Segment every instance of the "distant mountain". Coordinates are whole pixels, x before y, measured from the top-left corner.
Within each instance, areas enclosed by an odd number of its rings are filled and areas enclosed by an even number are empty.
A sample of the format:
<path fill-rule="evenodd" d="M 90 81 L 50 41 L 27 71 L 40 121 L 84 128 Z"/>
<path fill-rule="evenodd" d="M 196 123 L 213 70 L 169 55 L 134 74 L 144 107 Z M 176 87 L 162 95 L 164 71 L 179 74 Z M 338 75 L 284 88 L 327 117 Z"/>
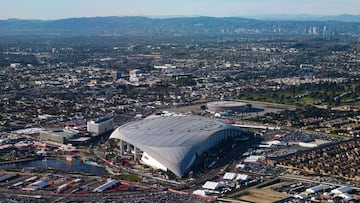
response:
<path fill-rule="evenodd" d="M 125 35 L 154 36 L 158 35 L 173 36 L 208 35 L 228 35 L 251 34 L 287 34 L 310 35 L 327 35 L 360 33 L 360 22 L 355 22 L 323 21 L 302 21 L 280 20 L 259 20 L 236 17 L 219 18 L 209 17 L 189 17 L 167 18 L 128 17 L 127 17 L 96 17 L 92 18 L 76 18 L 57 20 L 50 20 L 46 21 L 40 20 L 22 20 L 16 19 L 0 20 L 0 35 L 24 35 L 33 34 L 38 35 L 42 34 L 51 35 Z M 342 18 L 350 19 L 354 17 L 343 16 Z"/>
<path fill-rule="evenodd" d="M 261 20 L 269 20 L 282 21 L 286 20 L 297 21 L 331 21 L 350 22 L 360 22 L 360 15 L 350 15 L 346 14 L 333 16 L 313 15 L 307 15 L 303 14 L 305 15 L 263 15 L 253 16 L 249 16 L 249 18 Z"/>

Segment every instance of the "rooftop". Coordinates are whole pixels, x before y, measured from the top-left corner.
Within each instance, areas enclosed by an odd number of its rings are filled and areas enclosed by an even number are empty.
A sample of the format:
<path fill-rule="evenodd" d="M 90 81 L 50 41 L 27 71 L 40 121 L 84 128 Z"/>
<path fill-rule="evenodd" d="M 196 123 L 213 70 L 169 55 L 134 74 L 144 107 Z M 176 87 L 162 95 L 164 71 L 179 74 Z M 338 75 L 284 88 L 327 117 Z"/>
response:
<path fill-rule="evenodd" d="M 110 117 L 100 117 L 102 118 L 98 118 L 92 121 L 92 122 L 97 124 L 108 120 L 113 119 Z"/>
<path fill-rule="evenodd" d="M 65 137 L 76 134 L 79 132 L 75 130 L 74 130 L 59 128 L 50 128 L 48 129 L 42 130 L 42 132 L 45 132 L 53 135 Z"/>
<path fill-rule="evenodd" d="M 232 127 L 228 125 L 215 120 L 210 119 L 201 117 L 191 116 L 173 116 L 169 117 L 157 117 L 146 119 L 136 122 L 132 122 L 124 125 L 120 127 L 119 131 L 128 138 L 135 142 L 150 146 L 157 147 L 169 147 L 188 146 L 201 140 L 218 131 L 222 130 L 227 127 Z"/>
<path fill-rule="evenodd" d="M 215 106 L 220 106 L 233 107 L 242 106 L 246 106 L 247 104 L 243 102 L 231 101 L 216 101 L 214 102 L 209 102 L 208 105 Z"/>

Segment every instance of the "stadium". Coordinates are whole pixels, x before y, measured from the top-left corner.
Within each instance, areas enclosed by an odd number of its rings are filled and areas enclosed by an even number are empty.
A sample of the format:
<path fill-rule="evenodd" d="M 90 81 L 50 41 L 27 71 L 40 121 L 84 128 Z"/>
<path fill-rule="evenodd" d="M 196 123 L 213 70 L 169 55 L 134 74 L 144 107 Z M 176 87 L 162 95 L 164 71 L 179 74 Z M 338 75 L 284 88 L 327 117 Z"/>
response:
<path fill-rule="evenodd" d="M 180 177 L 184 176 L 195 160 L 197 155 L 203 153 L 223 140 L 238 137 L 245 137 L 245 132 L 238 128 L 218 121 L 203 117 L 193 116 L 171 116 L 163 117 L 159 116 L 144 119 L 144 120 L 132 122 L 119 127 L 111 134 L 110 138 L 120 139 L 120 149 L 122 155 L 132 155 L 135 159 L 141 157 L 140 162 L 154 168 L 172 172 L 176 175 Z"/>
<path fill-rule="evenodd" d="M 211 102 L 207 103 L 207 105 L 208 109 L 212 112 L 225 112 L 229 111 L 238 112 L 247 112 L 245 111 L 249 110 L 249 104 L 241 102 L 233 101 L 214 101 L 216 102 Z"/>

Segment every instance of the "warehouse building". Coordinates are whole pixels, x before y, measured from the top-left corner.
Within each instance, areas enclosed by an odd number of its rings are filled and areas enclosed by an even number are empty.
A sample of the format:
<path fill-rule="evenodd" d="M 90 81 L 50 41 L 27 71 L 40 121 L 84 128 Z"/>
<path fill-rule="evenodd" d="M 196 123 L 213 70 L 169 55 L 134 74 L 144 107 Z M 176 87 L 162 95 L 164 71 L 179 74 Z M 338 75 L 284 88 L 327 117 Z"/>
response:
<path fill-rule="evenodd" d="M 79 132 L 79 131 L 68 129 L 56 128 L 53 128 L 49 129 L 41 130 L 40 135 L 40 140 L 43 141 L 47 141 L 63 144 L 67 143 L 67 140 L 72 138 L 76 136 Z"/>

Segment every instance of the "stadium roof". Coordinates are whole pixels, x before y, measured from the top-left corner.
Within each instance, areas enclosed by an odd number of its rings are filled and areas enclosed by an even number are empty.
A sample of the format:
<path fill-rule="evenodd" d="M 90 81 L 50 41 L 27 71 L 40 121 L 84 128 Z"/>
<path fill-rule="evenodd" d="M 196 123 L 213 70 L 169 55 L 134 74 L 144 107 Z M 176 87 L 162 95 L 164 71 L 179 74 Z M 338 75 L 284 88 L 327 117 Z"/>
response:
<path fill-rule="evenodd" d="M 235 101 L 215 101 L 213 102 L 209 102 L 208 105 L 217 106 L 231 107 L 246 106 L 247 104 L 247 103 Z"/>
<path fill-rule="evenodd" d="M 202 118 L 204 117 L 186 116 L 173 116 L 171 117 L 161 117 L 146 119 L 138 122 L 126 124 L 119 129 L 121 133 L 122 133 L 133 142 L 150 146 L 157 147 L 170 147 L 191 146 L 195 143 L 199 143 L 204 140 L 209 136 L 214 133 L 230 126 L 226 124 L 218 121 Z"/>
<path fill-rule="evenodd" d="M 135 146 L 145 152 L 150 156 L 165 166 L 177 175 L 182 176 L 187 169 L 191 164 L 197 152 L 199 152 L 199 148 L 204 148 L 204 145 L 208 139 L 218 132 L 230 129 L 241 131 L 239 128 L 214 120 L 208 118 L 195 116 L 171 116 L 167 117 L 153 117 L 139 121 L 126 124 L 115 130 L 110 137 L 120 139 Z"/>

